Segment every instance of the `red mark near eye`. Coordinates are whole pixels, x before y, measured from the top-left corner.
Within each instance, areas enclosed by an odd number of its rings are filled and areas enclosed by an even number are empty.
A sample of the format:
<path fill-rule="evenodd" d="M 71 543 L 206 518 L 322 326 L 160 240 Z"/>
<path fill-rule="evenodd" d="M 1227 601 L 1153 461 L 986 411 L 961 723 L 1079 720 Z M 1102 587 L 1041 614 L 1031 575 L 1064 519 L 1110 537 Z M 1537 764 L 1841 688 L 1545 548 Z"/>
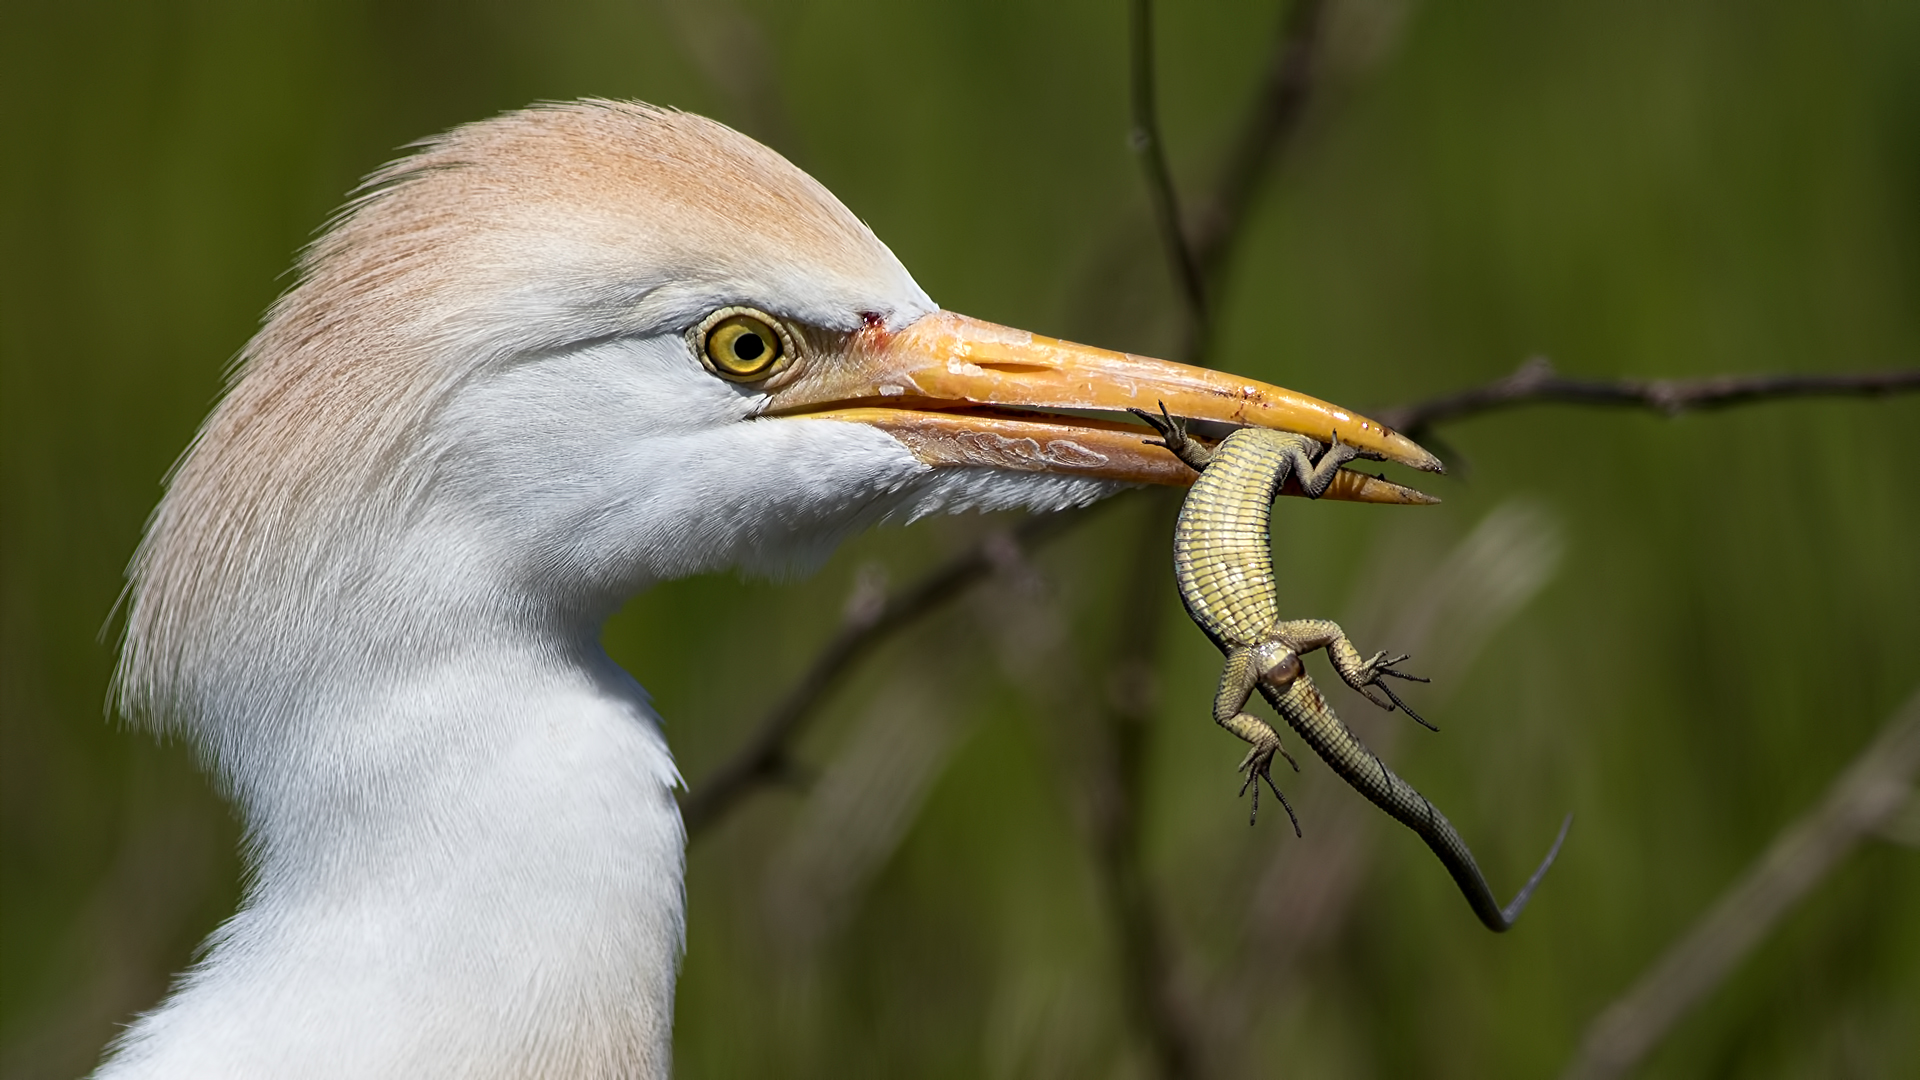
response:
<path fill-rule="evenodd" d="M 854 347 L 865 353 L 876 355 L 886 349 L 893 335 L 886 326 L 885 316 L 877 312 L 866 311 L 860 313 L 864 326 L 851 337 Z"/>

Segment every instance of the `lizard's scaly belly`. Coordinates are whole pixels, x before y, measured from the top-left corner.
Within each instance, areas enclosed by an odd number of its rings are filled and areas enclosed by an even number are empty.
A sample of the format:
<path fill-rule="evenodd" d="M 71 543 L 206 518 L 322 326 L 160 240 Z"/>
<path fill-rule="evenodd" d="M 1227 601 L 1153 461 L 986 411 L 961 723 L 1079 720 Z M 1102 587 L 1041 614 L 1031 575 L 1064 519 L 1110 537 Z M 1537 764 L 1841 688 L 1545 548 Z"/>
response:
<path fill-rule="evenodd" d="M 1219 448 L 1213 461 L 1196 481 L 1183 505 L 1176 527 L 1175 548 L 1180 591 L 1189 613 L 1212 635 L 1232 645 L 1248 645 L 1261 640 L 1280 618 L 1271 559 L 1270 518 L 1275 481 L 1285 466 L 1283 457 L 1272 448 L 1254 440 L 1229 437 Z"/>

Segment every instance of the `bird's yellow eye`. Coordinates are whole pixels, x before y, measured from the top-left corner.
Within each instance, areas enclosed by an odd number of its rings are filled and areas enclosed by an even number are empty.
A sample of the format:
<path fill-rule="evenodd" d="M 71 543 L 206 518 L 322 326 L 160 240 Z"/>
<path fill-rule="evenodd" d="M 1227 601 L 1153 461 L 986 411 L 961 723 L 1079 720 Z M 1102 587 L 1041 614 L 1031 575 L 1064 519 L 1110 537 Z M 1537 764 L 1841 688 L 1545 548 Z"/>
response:
<path fill-rule="evenodd" d="M 769 317 L 749 309 L 729 308 L 710 315 L 697 330 L 699 346 L 705 365 L 716 374 L 732 380 L 751 381 L 767 377 L 783 366 L 792 352 L 788 335 Z"/>

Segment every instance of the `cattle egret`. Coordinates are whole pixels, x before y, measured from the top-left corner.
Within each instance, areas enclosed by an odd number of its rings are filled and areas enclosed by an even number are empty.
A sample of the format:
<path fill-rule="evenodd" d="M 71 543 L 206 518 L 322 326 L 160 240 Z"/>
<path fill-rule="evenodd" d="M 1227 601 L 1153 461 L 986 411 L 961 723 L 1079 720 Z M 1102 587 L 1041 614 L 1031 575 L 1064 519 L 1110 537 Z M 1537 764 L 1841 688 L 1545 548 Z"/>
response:
<path fill-rule="evenodd" d="M 301 260 L 299 282 L 273 306 L 227 392 L 180 461 L 130 568 L 127 637 L 116 683 L 126 712 L 196 745 L 245 820 L 251 873 L 243 903 L 161 1005 L 129 1027 L 99 1077 L 648 1077 L 668 1074 L 674 981 L 683 942 L 684 833 L 672 791 L 681 782 L 645 693 L 598 645 L 603 620 L 649 583 L 727 567 L 764 570 L 816 563 L 840 539 L 871 524 L 943 512 L 1080 505 L 1132 482 L 1183 483 L 1190 474 L 1136 425 L 1086 416 L 1163 403 L 1176 415 L 1339 438 L 1375 456 L 1437 471 L 1438 462 L 1404 437 L 1329 404 L 1254 381 L 1032 335 L 941 311 L 877 237 L 824 188 L 769 149 L 708 119 L 631 103 L 593 101 L 533 108 L 454 130 L 378 173 Z"/>

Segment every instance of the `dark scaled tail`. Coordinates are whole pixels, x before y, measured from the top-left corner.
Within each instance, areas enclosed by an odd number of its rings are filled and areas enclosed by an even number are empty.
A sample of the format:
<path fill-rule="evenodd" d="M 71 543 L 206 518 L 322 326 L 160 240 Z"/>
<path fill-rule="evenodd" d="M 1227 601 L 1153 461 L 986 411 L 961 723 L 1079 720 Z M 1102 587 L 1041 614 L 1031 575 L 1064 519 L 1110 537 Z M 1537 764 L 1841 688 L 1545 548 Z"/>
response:
<path fill-rule="evenodd" d="M 1304 673 L 1282 691 L 1261 683 L 1261 692 L 1296 732 L 1350 785 L 1376 805 L 1420 836 L 1443 864 L 1482 923 L 1489 929 L 1501 933 L 1513 925 L 1558 854 L 1572 821 L 1570 813 L 1546 857 L 1512 901 L 1502 909 L 1467 845 L 1443 814 L 1433 804 L 1381 762 L 1337 715 Z"/>
<path fill-rule="evenodd" d="M 1545 857 L 1513 899 L 1499 914 L 1503 925 L 1495 926 L 1489 921 L 1490 928 L 1500 931 L 1510 928 L 1527 905 L 1535 889 L 1541 882 L 1557 857 L 1566 838 L 1574 816 L 1569 812 L 1565 817 L 1556 837 Z"/>

